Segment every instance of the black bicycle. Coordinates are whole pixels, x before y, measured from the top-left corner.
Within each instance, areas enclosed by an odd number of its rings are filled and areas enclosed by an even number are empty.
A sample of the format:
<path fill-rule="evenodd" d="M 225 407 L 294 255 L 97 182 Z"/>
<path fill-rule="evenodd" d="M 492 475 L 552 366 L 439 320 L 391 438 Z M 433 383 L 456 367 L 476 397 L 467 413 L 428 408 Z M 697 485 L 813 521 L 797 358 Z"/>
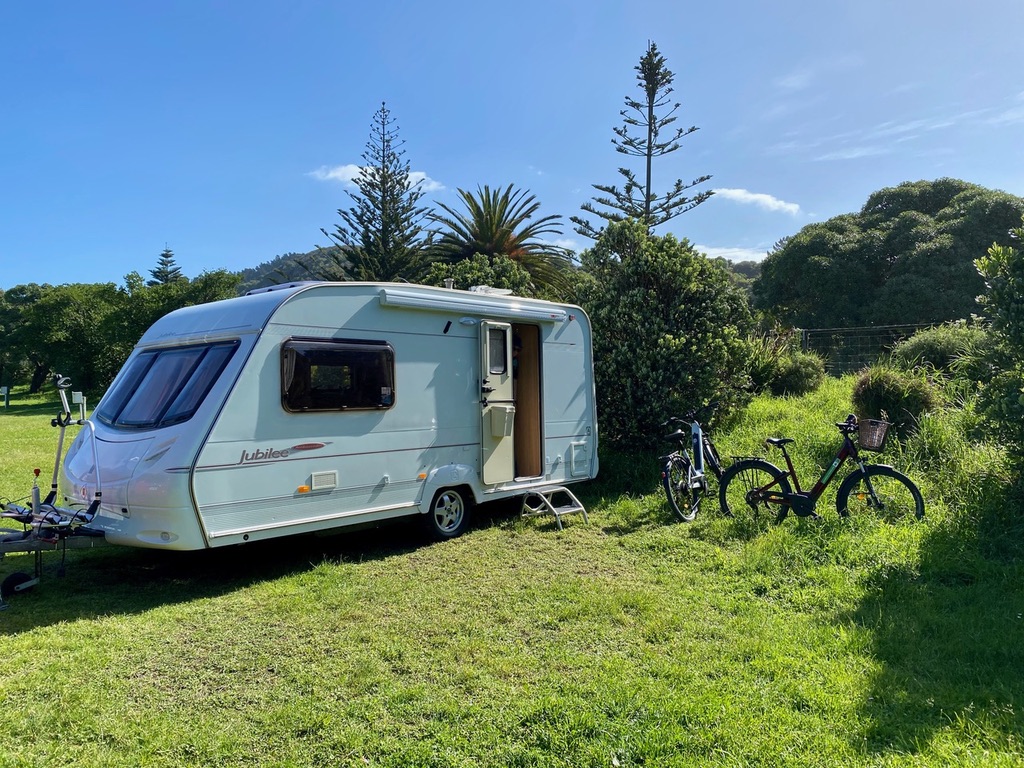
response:
<path fill-rule="evenodd" d="M 700 421 L 710 417 L 719 403 L 711 403 L 703 407 L 690 411 L 682 417 L 672 417 L 664 423 L 663 427 L 677 426 L 674 432 L 664 438 L 678 445 L 677 450 L 660 458 L 662 465 L 662 483 L 670 508 L 682 521 L 692 521 L 697 514 L 702 496 L 711 495 L 708 472 L 720 482 L 723 476 L 723 470 L 717 449 L 710 437 L 701 425 Z"/>
<path fill-rule="evenodd" d="M 739 458 L 724 474 L 720 482 L 720 503 L 723 513 L 735 517 L 745 514 L 751 515 L 755 524 L 774 516 L 776 522 L 781 522 L 791 509 L 798 517 L 816 517 L 816 503 L 835 476 L 838 469 L 848 458 L 857 465 L 840 485 L 836 495 L 837 512 L 842 517 L 863 512 L 870 512 L 891 521 L 910 516 L 920 519 L 924 516 L 924 501 L 919 489 L 907 476 L 888 465 L 867 463 L 858 449 L 865 451 L 882 451 L 890 423 L 866 419 L 859 422 L 853 414 L 844 421 L 836 424 L 844 440 L 832 462 L 808 493 L 802 490 L 786 446 L 794 442 L 793 438 L 768 438 L 765 443 L 782 451 L 787 467 L 786 472 L 762 458 Z M 854 442 L 853 435 L 858 435 L 858 442 Z"/>

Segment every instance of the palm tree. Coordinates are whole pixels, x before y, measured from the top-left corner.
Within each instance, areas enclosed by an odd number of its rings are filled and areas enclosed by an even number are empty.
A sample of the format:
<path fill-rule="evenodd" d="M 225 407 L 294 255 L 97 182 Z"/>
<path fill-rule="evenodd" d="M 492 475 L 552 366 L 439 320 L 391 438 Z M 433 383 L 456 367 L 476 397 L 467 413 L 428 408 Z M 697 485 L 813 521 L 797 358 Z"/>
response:
<path fill-rule="evenodd" d="M 486 185 L 475 194 L 458 188 L 458 193 L 468 213 L 459 212 L 444 204 L 437 204 L 444 213 L 430 212 L 429 219 L 445 228 L 433 248 L 433 255 L 440 260 L 456 262 L 481 253 L 491 259 L 503 254 L 521 265 L 532 277 L 535 287 L 561 291 L 568 286 L 568 273 L 572 266 L 570 250 L 538 239 L 546 235 L 562 235 L 562 230 L 556 223 L 562 216 L 550 215 L 530 221 L 541 205 L 527 190 L 516 190 L 511 183 L 504 191 L 492 190 Z"/>

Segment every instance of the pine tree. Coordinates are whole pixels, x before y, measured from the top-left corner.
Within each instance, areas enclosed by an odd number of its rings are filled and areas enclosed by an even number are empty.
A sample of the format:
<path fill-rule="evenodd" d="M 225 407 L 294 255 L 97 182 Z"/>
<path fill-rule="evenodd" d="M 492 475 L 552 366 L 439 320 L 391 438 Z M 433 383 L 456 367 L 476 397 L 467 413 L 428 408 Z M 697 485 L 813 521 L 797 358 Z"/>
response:
<path fill-rule="evenodd" d="M 166 284 L 185 279 L 175 261 L 173 251 L 165 247 L 158 260 L 157 267 L 149 272 L 153 279 L 147 280 L 147 285 L 152 286 Z"/>
<path fill-rule="evenodd" d="M 652 160 L 679 150 L 679 139 L 698 130 L 697 126 L 670 129 L 670 138 L 662 138 L 662 133 L 676 121 L 675 113 L 681 104 L 673 103 L 666 113 L 659 114 L 659 110 L 669 106 L 674 74 L 666 67 L 666 61 L 653 42 L 649 42 L 647 51 L 636 67 L 638 85 L 643 93 L 643 100 L 625 97 L 626 109 L 619 111 L 625 125 L 613 129 L 616 137 L 611 140 L 618 152 L 633 157 L 644 158 L 645 165 L 642 183 L 633 171 L 624 167 L 617 169 L 625 180 L 622 190 L 613 185 L 593 185 L 603 196 L 594 198 L 593 202 L 609 210 L 600 210 L 588 201 L 580 208 L 610 223 L 630 218 L 645 223 L 649 231 L 700 204 L 712 195 L 712 191 L 703 191 L 689 198 L 684 192 L 709 180 L 711 175 L 700 176 L 687 184 L 677 179 L 672 189 L 660 197 L 652 189 Z M 571 220 L 579 234 L 595 239 L 602 231 L 582 217 L 574 216 Z M 630 132 L 634 129 L 639 129 L 637 136 Z"/>
<path fill-rule="evenodd" d="M 409 161 L 403 160 L 404 153 L 397 129 L 384 102 L 373 119 L 370 139 L 362 156 L 366 163 L 354 181 L 357 191 L 347 193 L 354 203 L 350 208 L 337 210 L 343 222 L 337 225 L 334 232 L 320 230 L 335 243 L 328 251 L 334 259 L 337 269 L 329 270 L 322 267 L 314 271 L 314 276 L 324 279 L 343 278 L 367 281 L 389 281 L 400 279 L 415 282 L 424 276 L 430 264 L 426 249 L 430 240 L 421 223 L 429 211 L 418 204 L 423 195 L 422 182 L 411 177 Z"/>

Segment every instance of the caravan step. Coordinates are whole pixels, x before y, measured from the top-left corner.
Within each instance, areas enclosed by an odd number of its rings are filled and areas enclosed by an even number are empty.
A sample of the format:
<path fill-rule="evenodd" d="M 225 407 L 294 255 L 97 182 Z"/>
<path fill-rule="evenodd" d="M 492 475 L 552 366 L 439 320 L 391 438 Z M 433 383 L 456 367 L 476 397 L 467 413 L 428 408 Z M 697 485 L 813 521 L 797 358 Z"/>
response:
<path fill-rule="evenodd" d="M 569 489 L 563 486 L 548 486 L 531 491 L 523 497 L 521 516 L 526 517 L 549 514 L 554 516 L 559 529 L 563 528 L 561 518 L 565 515 L 581 513 L 585 522 L 589 523 L 586 510 L 582 504 Z"/>

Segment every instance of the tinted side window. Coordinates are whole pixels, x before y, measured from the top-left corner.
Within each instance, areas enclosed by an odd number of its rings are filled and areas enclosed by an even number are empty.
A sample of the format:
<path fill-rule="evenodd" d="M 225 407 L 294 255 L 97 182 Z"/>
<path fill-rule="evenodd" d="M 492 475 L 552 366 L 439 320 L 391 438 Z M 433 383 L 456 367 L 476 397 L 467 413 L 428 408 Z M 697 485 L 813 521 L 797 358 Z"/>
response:
<path fill-rule="evenodd" d="M 292 339 L 283 343 L 281 360 L 282 402 L 285 409 L 292 412 L 361 409 L 389 409 L 395 402 L 394 349 L 384 341 L 367 342 L 350 340 L 333 341 Z"/>
<path fill-rule="evenodd" d="M 237 342 L 207 344 L 147 351 L 136 357 L 117 386 L 106 399 L 96 415 L 98 419 L 112 426 L 137 429 L 158 427 L 187 420 L 194 414 L 221 373 L 237 347 Z"/>

